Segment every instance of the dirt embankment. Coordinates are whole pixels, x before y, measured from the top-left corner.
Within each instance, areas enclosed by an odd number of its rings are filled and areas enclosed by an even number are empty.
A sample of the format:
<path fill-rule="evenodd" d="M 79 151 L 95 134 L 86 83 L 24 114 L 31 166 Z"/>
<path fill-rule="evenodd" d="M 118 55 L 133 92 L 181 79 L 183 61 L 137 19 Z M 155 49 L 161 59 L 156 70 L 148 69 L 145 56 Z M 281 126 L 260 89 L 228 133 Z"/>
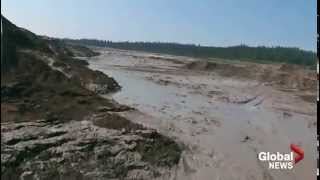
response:
<path fill-rule="evenodd" d="M 244 64 L 231 64 L 214 62 L 202 61 L 197 61 L 184 65 L 186 69 L 198 71 L 210 71 L 218 73 L 220 75 L 228 77 L 243 78 L 260 81 L 283 89 L 296 89 L 301 90 L 314 91 L 316 88 L 317 79 L 316 72 L 301 66 L 296 65 L 282 64 L 276 64 L 262 65 L 250 63 Z"/>
<path fill-rule="evenodd" d="M 45 118 L 47 116 L 53 115 L 57 118 L 68 119 L 79 119 L 91 112 L 95 110 L 97 105 L 112 105 L 98 96 L 94 93 L 84 88 L 81 81 L 76 81 L 74 77 L 68 78 L 61 71 L 53 70 L 39 57 L 35 56 L 31 53 L 24 53 L 18 53 L 19 62 L 15 70 L 11 73 L 6 74 L 2 76 L 1 91 L 2 102 L 1 105 L 4 112 L 7 112 L 2 115 L 4 121 L 10 121 L 15 119 L 19 121 Z M 115 89 L 110 88 L 110 92 Z"/>
<path fill-rule="evenodd" d="M 86 61 L 75 59 L 71 57 L 61 57 L 57 60 L 55 60 L 52 64 L 53 68 L 57 68 L 67 76 L 71 78 L 73 81 L 77 82 L 82 86 L 89 90 L 99 94 L 105 94 L 119 90 L 121 88 L 119 84 L 112 78 L 105 74 L 99 71 L 94 71 L 88 68 L 87 65 L 88 65 Z"/>
<path fill-rule="evenodd" d="M 72 58 L 76 56 L 90 56 L 97 54 L 86 48 L 71 46 L 47 39 L 43 39 L 34 35 L 41 47 L 22 47 L 16 42 L 17 49 L 10 51 L 15 59 L 6 57 L 1 62 L 1 67 L 10 64 L 10 70 L 1 72 L 1 178 L 6 179 L 121 179 L 153 179 L 160 176 L 165 176 L 172 166 L 176 165 L 180 159 L 181 149 L 177 143 L 153 130 L 131 121 L 116 114 L 120 112 L 134 110 L 129 107 L 121 105 L 111 100 L 103 98 L 99 95 L 120 90 L 118 83 L 112 78 L 98 71 L 89 70 L 86 62 Z M 6 31 L 18 31 L 21 36 L 27 36 L 26 32 L 11 24 L 10 29 L 5 26 Z M 4 47 L 7 51 L 11 46 Z M 31 42 L 35 40 L 26 38 Z"/>
<path fill-rule="evenodd" d="M 2 141 L 1 150 L 2 178 L 7 179 L 35 178 L 46 179 L 106 179 L 110 178 L 119 179 L 152 179 L 166 174 L 180 159 L 181 149 L 175 142 L 151 129 L 144 127 L 116 114 L 120 112 L 132 110 L 131 108 L 103 98 L 98 95 L 99 91 L 91 90 L 84 85 L 87 81 L 99 80 L 111 88 L 106 88 L 103 93 L 111 92 L 117 89 L 117 86 L 113 87 L 115 81 L 100 72 L 88 70 L 86 66 L 72 61 L 57 60 L 69 67 L 70 71 L 56 70 L 46 63 L 46 59 L 33 53 L 23 52 L 19 55 L 19 62 L 14 72 L 2 76 L 1 93 L 1 115 L 2 123 L 1 127 Z M 83 73 L 89 73 L 82 76 Z M 167 147 L 162 149 L 158 147 Z"/>

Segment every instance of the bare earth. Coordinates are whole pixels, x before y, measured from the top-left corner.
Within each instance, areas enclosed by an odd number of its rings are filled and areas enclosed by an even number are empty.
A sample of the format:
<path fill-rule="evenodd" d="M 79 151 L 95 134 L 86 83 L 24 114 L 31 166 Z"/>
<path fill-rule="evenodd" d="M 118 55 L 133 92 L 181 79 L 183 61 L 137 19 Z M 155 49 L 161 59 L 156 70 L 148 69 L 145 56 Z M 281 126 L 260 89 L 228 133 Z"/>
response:
<path fill-rule="evenodd" d="M 270 65 L 262 65 L 249 63 L 219 64 L 212 65 L 192 63 L 200 61 L 191 58 L 109 49 L 96 49 L 102 53 L 100 56 L 89 58 L 90 68 L 101 71 L 113 77 L 122 86 L 122 90 L 106 97 L 114 99 L 120 103 L 134 107 L 137 111 L 119 113 L 134 121 L 158 130 L 164 134 L 173 138 L 184 146 L 184 151 L 178 166 L 172 170 L 171 179 L 180 180 L 273 180 L 287 180 L 316 179 L 316 131 L 317 111 L 315 99 L 316 91 L 315 80 L 310 70 L 276 64 Z M 300 146 L 305 152 L 305 158 L 291 170 L 269 170 L 267 162 L 260 162 L 257 158 L 257 154 L 261 151 L 290 153 L 290 143 L 294 143 Z"/>

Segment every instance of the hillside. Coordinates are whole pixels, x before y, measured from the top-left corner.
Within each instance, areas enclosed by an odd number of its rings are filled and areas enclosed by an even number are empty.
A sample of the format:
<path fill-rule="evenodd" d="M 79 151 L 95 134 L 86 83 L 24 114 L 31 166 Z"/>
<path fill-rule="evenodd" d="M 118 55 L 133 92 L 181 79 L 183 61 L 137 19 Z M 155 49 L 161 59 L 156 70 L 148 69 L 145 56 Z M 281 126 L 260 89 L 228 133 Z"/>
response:
<path fill-rule="evenodd" d="M 142 176 L 140 179 L 151 179 L 167 171 L 179 161 L 181 149 L 175 142 L 153 130 L 133 122 L 119 114 L 120 112 L 133 111 L 135 109 L 119 104 L 113 100 L 102 98 L 100 95 L 118 91 L 121 87 L 114 79 L 100 72 L 89 69 L 86 62 L 75 57 L 82 56 L 88 58 L 99 54 L 85 47 L 74 45 L 68 45 L 56 39 L 38 36 L 32 32 L 16 26 L 2 16 L 1 77 L 1 179 L 60 179 L 64 180 L 75 179 L 122 179 Z"/>

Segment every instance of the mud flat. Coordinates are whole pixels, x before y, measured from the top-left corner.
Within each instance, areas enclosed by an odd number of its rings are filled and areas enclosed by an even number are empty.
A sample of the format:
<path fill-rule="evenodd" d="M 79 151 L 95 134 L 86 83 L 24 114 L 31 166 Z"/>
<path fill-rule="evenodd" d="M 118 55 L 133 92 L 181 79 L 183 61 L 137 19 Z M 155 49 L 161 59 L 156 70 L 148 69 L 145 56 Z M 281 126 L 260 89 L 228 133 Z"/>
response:
<path fill-rule="evenodd" d="M 316 74 L 311 70 L 296 66 L 280 64 L 266 64 L 242 63 L 229 64 L 221 62 L 208 62 L 203 60 L 181 57 L 112 49 L 95 49 L 101 52 L 99 56 L 87 58 L 90 68 L 101 71 L 113 77 L 122 87 L 121 91 L 104 97 L 111 98 L 121 103 L 135 108 L 139 111 L 128 111 L 119 113 L 123 116 L 164 133 L 184 145 L 184 150 L 178 166 L 171 173 L 171 179 L 205 180 L 209 179 L 274 180 L 312 179 L 316 177 L 316 130 L 317 112 L 315 99 L 316 95 Z M 305 158 L 291 170 L 269 170 L 267 163 L 259 162 L 256 154 L 261 151 L 290 152 L 290 143 L 298 144 L 305 152 Z"/>

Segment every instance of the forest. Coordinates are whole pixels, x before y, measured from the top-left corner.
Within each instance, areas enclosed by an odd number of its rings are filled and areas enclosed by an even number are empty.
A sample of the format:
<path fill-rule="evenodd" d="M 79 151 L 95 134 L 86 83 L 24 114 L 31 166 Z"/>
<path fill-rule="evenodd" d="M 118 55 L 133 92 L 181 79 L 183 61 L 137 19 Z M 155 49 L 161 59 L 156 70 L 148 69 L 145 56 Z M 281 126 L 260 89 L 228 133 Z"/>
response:
<path fill-rule="evenodd" d="M 252 47 L 245 45 L 241 45 L 226 47 L 214 47 L 191 44 L 168 43 L 164 42 L 116 42 L 104 40 L 88 39 L 61 39 L 66 42 L 69 43 L 84 45 L 114 48 L 128 50 L 147 51 L 145 52 L 161 53 L 174 55 L 201 58 L 220 58 L 234 60 L 240 60 L 256 62 L 261 63 L 266 63 L 270 62 L 296 64 L 301 65 L 312 66 L 316 66 L 316 52 L 308 51 L 293 47 L 270 47 L 262 46 Z"/>

